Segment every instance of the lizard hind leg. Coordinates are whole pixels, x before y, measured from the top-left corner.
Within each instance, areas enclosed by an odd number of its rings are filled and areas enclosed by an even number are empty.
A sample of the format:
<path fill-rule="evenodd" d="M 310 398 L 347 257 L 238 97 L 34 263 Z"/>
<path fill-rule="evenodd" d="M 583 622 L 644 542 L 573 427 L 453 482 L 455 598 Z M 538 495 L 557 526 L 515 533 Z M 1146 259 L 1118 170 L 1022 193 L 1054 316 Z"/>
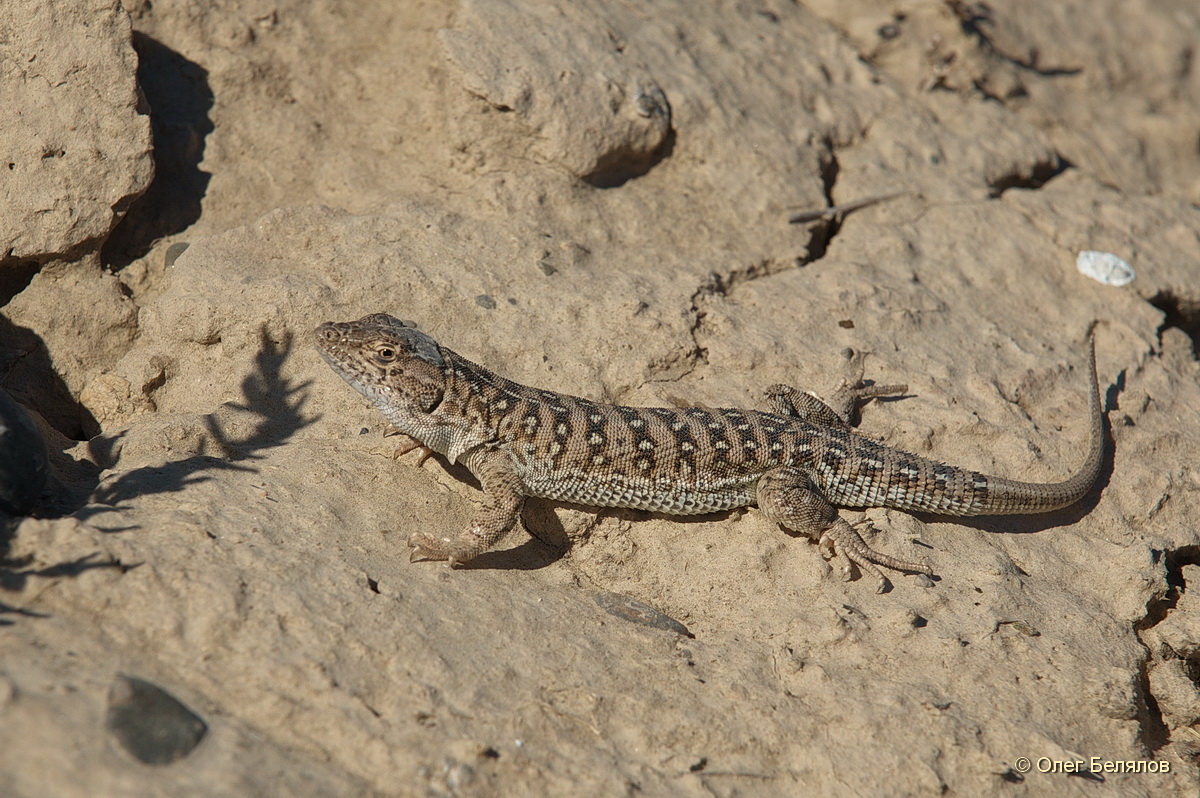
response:
<path fill-rule="evenodd" d="M 883 592 L 888 583 L 878 566 L 904 571 L 916 572 L 932 575 L 932 571 L 928 565 L 900 560 L 876 551 L 865 542 L 856 530 L 837 514 L 836 508 L 815 488 L 807 475 L 800 469 L 785 466 L 767 472 L 757 482 L 757 504 L 767 517 L 786 528 L 818 541 L 820 551 L 827 560 L 833 559 L 839 551 L 847 560 L 842 569 L 842 578 L 850 578 L 850 563 L 854 563 L 862 572 L 876 577 L 878 581 L 878 592 Z"/>
<path fill-rule="evenodd" d="M 824 401 L 815 394 L 782 384 L 775 384 L 768 387 L 765 394 L 770 412 L 842 429 L 850 429 L 854 418 L 856 408 L 874 398 L 902 394 L 907 391 L 907 384 L 879 385 L 864 382 L 864 353 L 847 348 L 842 352 L 847 362 L 845 368 L 847 375 L 830 395 L 828 401 Z"/>

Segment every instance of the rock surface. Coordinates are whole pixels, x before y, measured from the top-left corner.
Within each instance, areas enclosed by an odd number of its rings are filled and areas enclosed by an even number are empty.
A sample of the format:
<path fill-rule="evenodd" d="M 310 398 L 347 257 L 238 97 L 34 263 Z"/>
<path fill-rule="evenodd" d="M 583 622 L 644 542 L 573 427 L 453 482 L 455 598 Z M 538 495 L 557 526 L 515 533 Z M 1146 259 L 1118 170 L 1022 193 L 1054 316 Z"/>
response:
<path fill-rule="evenodd" d="M 33 517 L 0 525 L 0 793 L 7 795 L 676 795 L 1093 793 L 1098 779 L 1122 795 L 1194 794 L 1200 787 L 1200 609 L 1192 594 L 1198 581 L 1200 309 L 1197 115 L 1200 75 L 1187 56 L 1200 16 L 1189 2 L 1012 5 L 831 3 L 571 3 L 193 2 L 129 4 L 155 127 L 159 179 L 102 250 L 112 219 L 72 261 L 45 267 L 0 312 L 0 384 L 30 411 L 51 448 L 48 495 Z M 880 550 L 933 563 L 935 583 L 896 575 L 892 592 L 876 596 L 871 580 L 840 582 L 805 539 L 793 539 L 753 511 L 682 520 L 529 501 L 522 530 L 462 570 L 406 561 L 405 536 L 415 528 L 448 535 L 467 522 L 480 498 L 471 476 L 442 462 L 394 462 L 385 422 L 326 367 L 309 344 L 313 326 L 379 310 L 414 320 L 443 343 L 515 380 L 611 402 L 754 406 L 773 381 L 827 392 L 838 383 L 844 347 L 866 350 L 869 378 L 909 384 L 909 395 L 865 408 L 861 429 L 887 443 L 968 467 L 1037 481 L 1062 478 L 1082 458 L 1085 338 L 1094 330 L 1112 437 L 1102 479 L 1083 505 L 1043 517 L 954 521 L 872 509 Z M 195 750 L 170 764 L 148 767 L 105 732 L 110 686 L 125 677 L 162 688 L 208 725 Z M 1128 287 L 1101 286 L 1075 270 L 1082 249 L 1115 252 L 1138 273 Z M 788 225 L 788 214 L 899 192 L 898 196 L 806 225 Z M 77 132 L 90 136 L 125 117 L 120 103 Z M 93 175 L 77 164 L 65 188 L 89 192 Z M 113 164 L 130 186 L 145 178 L 134 161 Z"/>
<path fill-rule="evenodd" d="M 150 125 L 137 83 L 137 60 L 130 42 L 130 20 L 118 0 L 104 0 L 83 4 L 60 0 L 7 0 L 0 9 L 0 106 L 7 110 L 0 118 L 0 141 L 5 142 L 0 170 L 4 214 L 0 214 L 0 272 L 27 260 L 41 262 L 61 258 L 75 259 L 103 241 L 135 198 L 145 190 L 153 176 Z"/>

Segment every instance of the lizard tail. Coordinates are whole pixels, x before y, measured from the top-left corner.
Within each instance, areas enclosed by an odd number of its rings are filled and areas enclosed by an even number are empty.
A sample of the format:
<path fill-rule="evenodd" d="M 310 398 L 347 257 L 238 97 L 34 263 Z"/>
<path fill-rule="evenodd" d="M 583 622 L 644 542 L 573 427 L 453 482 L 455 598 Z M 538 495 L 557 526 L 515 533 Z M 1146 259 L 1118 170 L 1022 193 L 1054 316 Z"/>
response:
<path fill-rule="evenodd" d="M 1100 401 L 1096 365 L 1094 334 L 1089 340 L 1089 359 L 1088 374 L 1090 378 L 1089 407 L 1090 430 L 1088 448 L 1083 464 L 1073 475 L 1063 481 L 1051 483 L 1032 483 L 988 475 L 978 475 L 974 500 L 967 506 L 951 513 L 964 516 L 1019 514 L 1047 512 L 1074 504 L 1085 496 L 1098 478 L 1103 463 L 1104 417 Z"/>
<path fill-rule="evenodd" d="M 1050 483 L 1036 483 L 1019 481 L 959 468 L 909 453 L 886 449 L 882 445 L 862 439 L 856 441 L 859 456 L 854 467 L 838 473 L 829 473 L 821 488 L 832 503 L 848 507 L 885 507 L 953 516 L 1024 514 L 1050 511 L 1076 503 L 1088 492 L 1098 477 L 1103 461 L 1104 419 L 1100 403 L 1093 338 L 1090 348 L 1089 373 L 1090 383 L 1089 406 L 1090 434 L 1087 454 L 1081 467 L 1065 481 Z"/>

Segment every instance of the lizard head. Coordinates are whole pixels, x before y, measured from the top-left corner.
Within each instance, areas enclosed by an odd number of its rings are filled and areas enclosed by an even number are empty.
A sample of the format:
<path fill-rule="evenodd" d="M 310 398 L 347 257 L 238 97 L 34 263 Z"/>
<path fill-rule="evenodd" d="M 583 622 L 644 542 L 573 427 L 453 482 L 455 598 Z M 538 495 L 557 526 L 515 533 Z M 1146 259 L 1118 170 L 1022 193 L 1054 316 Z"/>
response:
<path fill-rule="evenodd" d="M 416 329 L 412 322 L 404 322 L 381 312 L 350 322 L 326 322 L 315 330 L 316 345 L 324 360 L 348 383 L 373 402 L 398 426 L 405 426 L 396 419 L 431 413 L 441 402 L 444 391 L 444 358 L 436 342 L 428 335 Z"/>

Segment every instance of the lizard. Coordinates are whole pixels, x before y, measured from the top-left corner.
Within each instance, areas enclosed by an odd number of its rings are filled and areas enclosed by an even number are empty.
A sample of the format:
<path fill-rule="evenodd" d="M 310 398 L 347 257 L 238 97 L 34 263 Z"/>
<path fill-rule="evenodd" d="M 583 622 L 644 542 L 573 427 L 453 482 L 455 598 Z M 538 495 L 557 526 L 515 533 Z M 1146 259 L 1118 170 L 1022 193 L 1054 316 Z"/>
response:
<path fill-rule="evenodd" d="M 861 379 L 843 383 L 833 398 L 837 410 L 811 394 L 779 383 L 766 389 L 767 410 L 619 406 L 527 386 L 504 378 L 439 344 L 414 324 L 379 312 L 351 322 L 321 324 L 314 332 L 318 352 L 337 374 L 374 404 L 407 441 L 397 455 L 420 448 L 423 460 L 435 453 L 464 466 L 478 479 L 485 498 L 482 506 L 458 536 L 441 538 L 419 530 L 409 535 L 410 560 L 447 561 L 451 567 L 474 559 L 518 525 L 523 501 L 530 496 L 590 506 L 632 508 L 672 515 L 708 514 L 756 504 L 767 518 L 816 542 L 826 561 L 843 555 L 842 577 L 852 577 L 851 563 L 877 578 L 879 593 L 889 585 L 879 567 L 934 576 L 930 565 L 893 558 L 870 547 L 855 526 L 841 517 L 835 507 L 880 507 L 958 517 L 1042 513 L 1072 505 L 1087 494 L 1101 470 L 1104 424 L 1097 383 L 1094 335 L 1090 340 L 1089 443 L 1082 467 L 1062 482 L 1032 483 L 983 474 L 889 447 L 855 431 L 847 420 L 858 402 L 908 390 L 906 385 L 865 385 Z"/>

